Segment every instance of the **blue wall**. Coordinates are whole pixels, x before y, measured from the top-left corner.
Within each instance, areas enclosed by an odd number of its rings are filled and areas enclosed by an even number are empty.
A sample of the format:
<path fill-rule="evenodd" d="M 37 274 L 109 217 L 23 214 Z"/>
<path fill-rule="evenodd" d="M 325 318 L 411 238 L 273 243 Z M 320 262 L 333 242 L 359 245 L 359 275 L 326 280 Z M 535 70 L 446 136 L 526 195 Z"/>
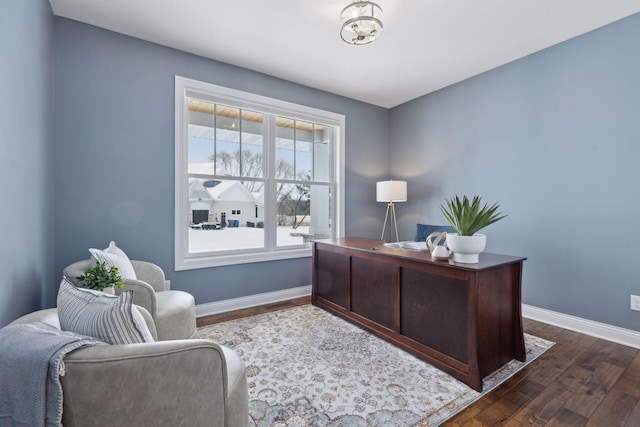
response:
<path fill-rule="evenodd" d="M 488 236 L 488 251 L 526 256 L 523 284 L 523 303 L 634 330 L 640 330 L 640 313 L 629 310 L 629 294 L 640 295 L 640 273 L 636 267 L 640 237 L 640 166 L 640 14 L 628 18 L 392 109 L 390 116 L 390 140 L 393 147 L 391 170 L 394 175 L 409 180 L 409 202 L 398 206 L 402 227 L 401 238 L 410 239 L 416 222 L 444 223 L 439 207 L 446 197 L 456 194 L 481 194 L 487 202 L 499 201 L 507 218 L 485 229 Z"/>
<path fill-rule="evenodd" d="M 53 70 L 53 16 L 48 2 L 43 0 L 3 0 L 0 4 L 0 110 L 0 191 L 2 203 L 0 209 L 0 327 L 21 315 L 39 308 L 45 300 L 51 300 L 53 293 L 54 195 L 52 150 Z"/>
<path fill-rule="evenodd" d="M 56 183 L 56 271 L 60 271 L 71 262 L 88 257 L 88 247 L 104 247 L 114 239 L 131 258 L 148 260 L 163 267 L 174 288 L 191 292 L 199 304 L 311 284 L 311 258 L 174 272 L 174 76 L 181 76 L 335 112 L 346 115 L 346 233 L 357 235 L 375 235 L 381 224 L 381 216 L 375 210 L 375 180 L 387 178 L 388 110 L 305 87 L 271 77 L 62 18 L 56 18 L 56 107 L 55 111 Z"/>

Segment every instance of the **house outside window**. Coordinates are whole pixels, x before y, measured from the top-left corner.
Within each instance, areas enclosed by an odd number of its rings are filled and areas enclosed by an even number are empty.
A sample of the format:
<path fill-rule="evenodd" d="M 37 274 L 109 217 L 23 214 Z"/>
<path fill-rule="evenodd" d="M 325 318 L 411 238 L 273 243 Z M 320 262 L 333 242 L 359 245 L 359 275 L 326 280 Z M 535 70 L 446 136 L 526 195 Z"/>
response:
<path fill-rule="evenodd" d="M 310 256 L 310 239 L 342 236 L 344 212 L 343 194 L 344 170 L 344 116 L 291 103 L 192 80 L 176 76 L 175 195 L 175 270 Z"/>

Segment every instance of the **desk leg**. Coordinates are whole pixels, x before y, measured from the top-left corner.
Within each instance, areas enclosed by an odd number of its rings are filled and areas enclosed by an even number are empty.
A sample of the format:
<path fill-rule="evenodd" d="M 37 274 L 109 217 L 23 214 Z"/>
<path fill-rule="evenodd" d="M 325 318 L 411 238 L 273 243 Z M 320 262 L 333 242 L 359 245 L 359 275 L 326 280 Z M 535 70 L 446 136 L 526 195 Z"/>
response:
<path fill-rule="evenodd" d="M 513 306 L 514 310 L 513 317 L 515 325 L 514 326 L 514 343 L 515 347 L 514 351 L 516 359 L 522 362 L 526 362 L 526 351 L 523 332 L 522 309 L 521 290 L 522 268 L 522 262 L 515 264 L 513 264 L 515 288 L 513 292 Z"/>

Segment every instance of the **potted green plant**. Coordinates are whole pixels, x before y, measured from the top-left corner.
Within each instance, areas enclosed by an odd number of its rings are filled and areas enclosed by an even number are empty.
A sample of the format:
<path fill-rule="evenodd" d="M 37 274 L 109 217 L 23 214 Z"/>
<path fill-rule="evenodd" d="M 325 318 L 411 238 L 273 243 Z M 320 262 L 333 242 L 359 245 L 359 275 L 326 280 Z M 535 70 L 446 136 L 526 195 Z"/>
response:
<path fill-rule="evenodd" d="M 499 205 L 497 202 L 490 206 L 487 204 L 482 205 L 482 201 L 481 197 L 476 195 L 470 200 L 466 195 L 461 198 L 456 195 L 446 201 L 446 205 L 441 205 L 440 209 L 446 219 L 453 227 L 456 233 L 447 233 L 446 243 L 449 248 L 453 253 L 453 260 L 457 262 L 466 263 L 477 263 L 479 260 L 479 255 L 484 249 L 486 245 L 486 235 L 477 233 L 482 229 L 502 219 L 507 216 L 497 212 Z"/>
<path fill-rule="evenodd" d="M 110 294 L 115 294 L 115 287 L 122 288 L 124 287 L 124 283 L 120 275 L 117 267 L 113 266 L 107 267 L 105 263 L 97 262 L 95 266 L 86 271 L 82 275 L 77 277 L 84 287 L 104 292 Z"/>

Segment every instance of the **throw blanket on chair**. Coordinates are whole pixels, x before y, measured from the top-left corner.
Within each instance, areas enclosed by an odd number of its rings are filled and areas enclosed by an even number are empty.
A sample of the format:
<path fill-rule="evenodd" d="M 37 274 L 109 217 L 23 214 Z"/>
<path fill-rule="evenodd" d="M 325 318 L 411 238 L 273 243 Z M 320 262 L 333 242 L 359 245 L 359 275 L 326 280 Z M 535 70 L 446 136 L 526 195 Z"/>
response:
<path fill-rule="evenodd" d="M 105 344 L 93 338 L 61 330 L 40 322 L 11 325 L 0 329 L 0 352 L 2 360 L 0 364 L 0 425 L 39 427 L 44 426 L 62 426 L 63 401 L 62 388 L 59 377 L 64 375 L 63 357 L 72 350 L 88 345 Z"/>

